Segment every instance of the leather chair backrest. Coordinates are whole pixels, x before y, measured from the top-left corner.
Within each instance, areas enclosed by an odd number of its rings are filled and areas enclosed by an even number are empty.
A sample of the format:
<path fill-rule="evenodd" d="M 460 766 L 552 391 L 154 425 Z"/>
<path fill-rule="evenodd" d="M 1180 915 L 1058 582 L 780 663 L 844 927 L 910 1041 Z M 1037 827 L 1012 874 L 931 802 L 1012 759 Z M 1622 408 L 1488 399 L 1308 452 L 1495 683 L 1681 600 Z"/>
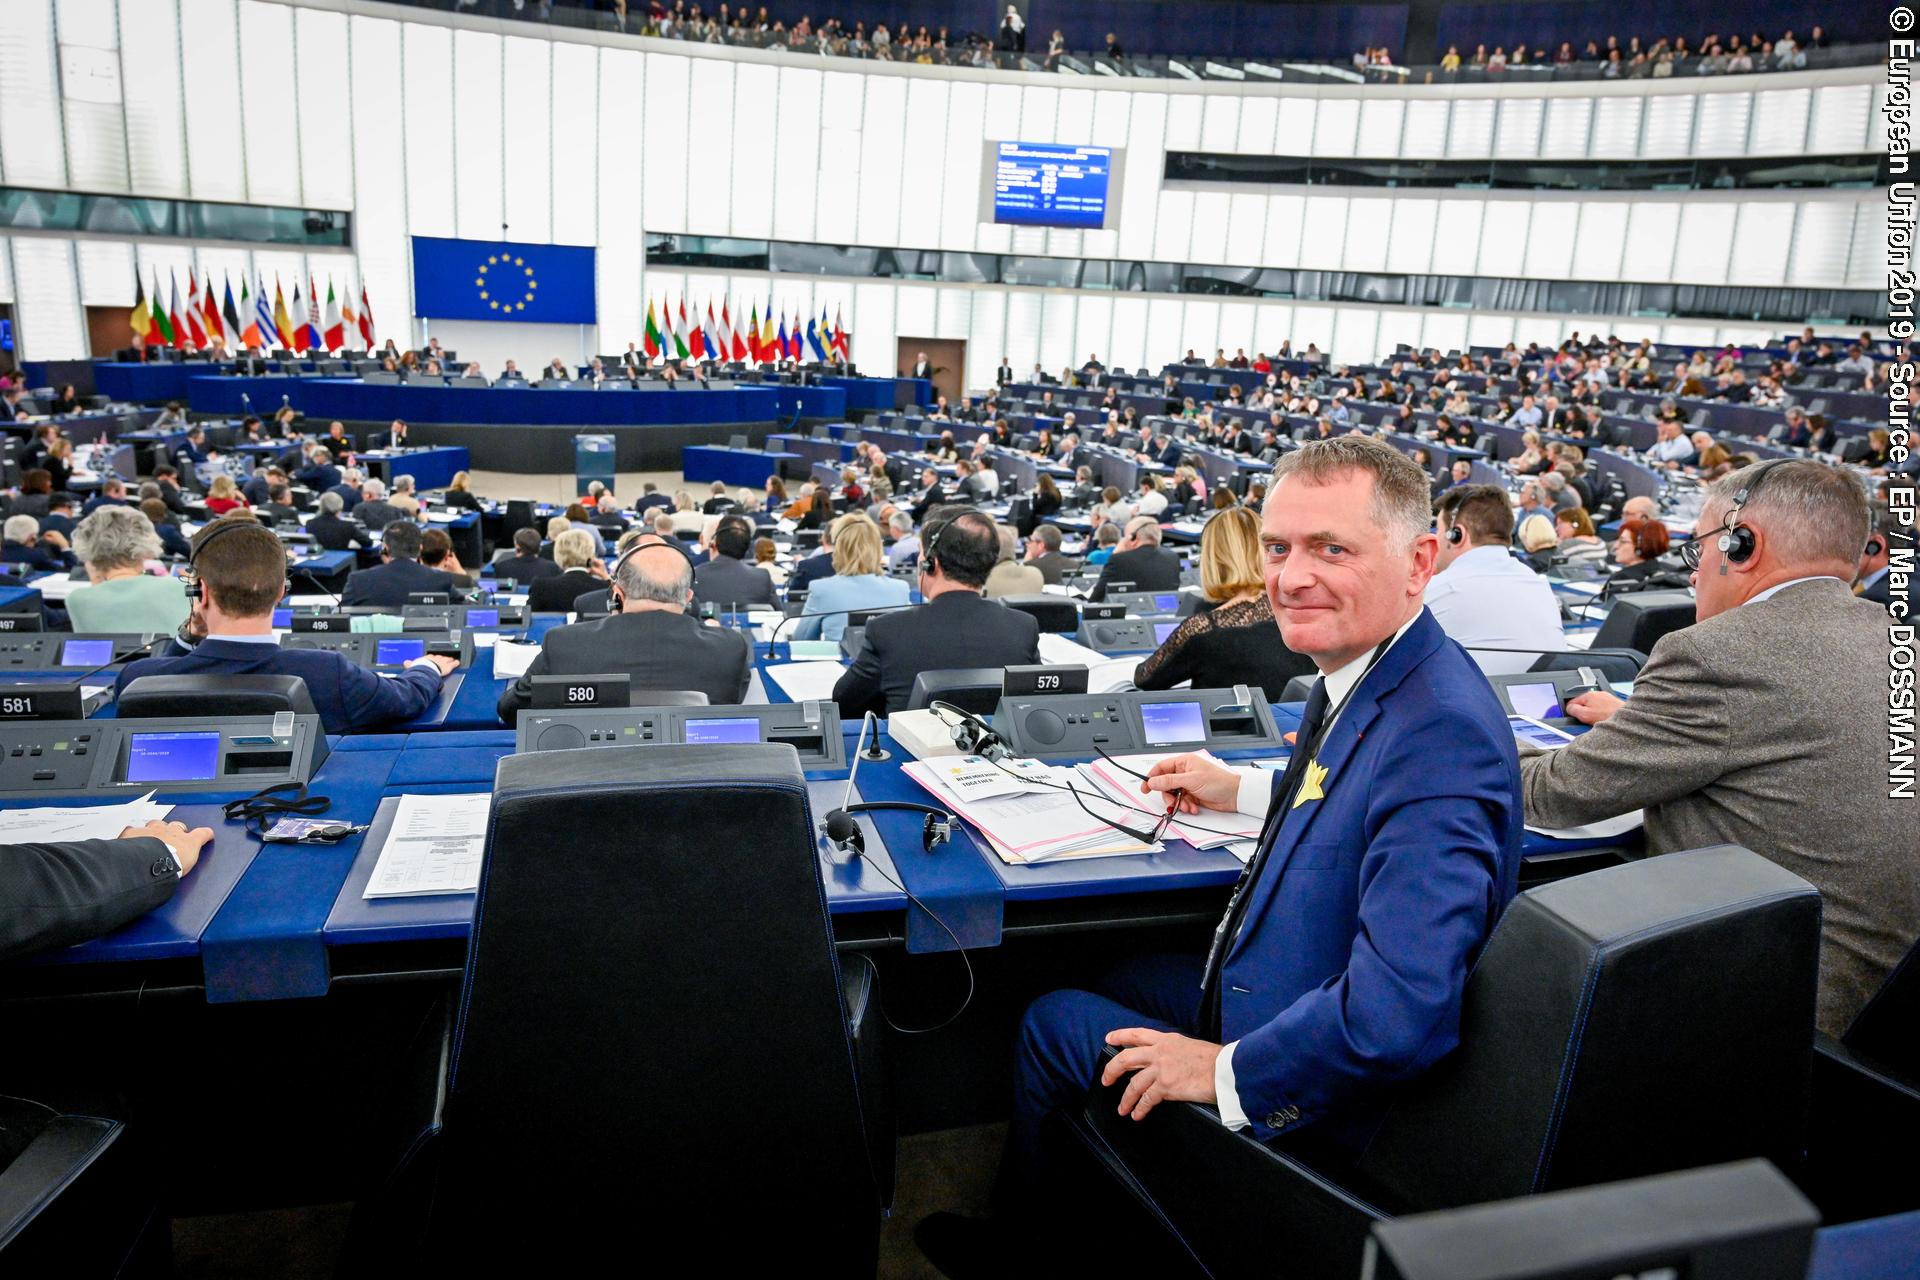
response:
<path fill-rule="evenodd" d="M 1920 1085 L 1920 998 L 1920 942 L 1916 942 L 1844 1033 L 1842 1041 L 1850 1049 Z M 1889 849 L 1888 856 L 1897 856 L 1897 852 Z"/>
<path fill-rule="evenodd" d="M 1041 593 L 1037 594 L 1019 594 L 1001 597 L 1000 602 L 1006 607 L 1031 614 L 1036 618 L 1042 631 L 1069 634 L 1076 633 L 1080 625 L 1080 615 L 1077 603 L 1065 597 Z"/>
<path fill-rule="evenodd" d="M 983 717 L 990 717 L 996 710 L 1002 695 L 1005 674 L 1003 668 L 926 670 L 917 674 L 909 695 L 908 710 L 923 710 L 933 701 L 945 702 Z"/>
<path fill-rule="evenodd" d="M 1399 1096 L 1358 1164 L 1359 1183 L 1389 1212 L 1421 1212 L 1760 1156 L 1792 1171 L 1804 1151 L 1820 933 L 1820 895 L 1801 878 L 1736 845 L 1659 856 L 1544 885 L 1515 898 L 1484 950 L 1465 993 L 1458 1049 Z"/>
<path fill-rule="evenodd" d="M 763 1257 L 774 1248 L 793 1258 L 826 1258 L 863 1237 L 869 1257 L 881 1204 L 863 1127 L 848 1020 L 826 907 L 817 835 L 797 754 L 787 744 L 622 747 L 512 756 L 499 763 L 448 1080 L 442 1175 L 429 1242 L 440 1257 L 485 1258 L 489 1236 L 535 1232 L 577 1254 L 619 1239 L 659 1256 Z"/>
<path fill-rule="evenodd" d="M 211 722 L 225 716 L 268 715 L 287 710 L 300 715 L 318 714 L 303 679 L 297 676 L 266 674 L 240 675 L 193 674 L 144 676 L 129 682 L 116 701 L 116 716 L 121 719 L 202 716 Z"/>
<path fill-rule="evenodd" d="M 1544 654 L 1529 669 L 1536 672 L 1576 670 L 1584 666 L 1590 667 L 1599 675 L 1611 682 L 1625 682 L 1635 680 L 1648 659 L 1644 653 L 1633 649 L 1588 649 Z"/>
<path fill-rule="evenodd" d="M 710 701 L 706 692 L 695 690 L 636 688 L 629 691 L 629 706 L 707 706 Z"/>

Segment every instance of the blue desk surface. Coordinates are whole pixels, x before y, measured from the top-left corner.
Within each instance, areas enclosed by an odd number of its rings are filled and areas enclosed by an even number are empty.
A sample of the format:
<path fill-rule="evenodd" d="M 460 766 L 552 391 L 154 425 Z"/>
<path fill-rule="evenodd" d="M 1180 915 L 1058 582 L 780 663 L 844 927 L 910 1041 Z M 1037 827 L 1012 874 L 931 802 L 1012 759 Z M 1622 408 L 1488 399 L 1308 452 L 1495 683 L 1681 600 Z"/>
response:
<path fill-rule="evenodd" d="M 377 421 L 403 418 L 413 423 L 614 426 L 769 422 L 792 416 L 845 418 L 847 393 L 836 388 L 745 384 L 714 390 L 649 388 L 644 390 L 539 389 L 535 386 L 472 387 L 412 385 L 369 385 L 356 378 L 226 377 L 203 375 L 188 379 L 190 406 L 200 413 L 238 413 L 244 411 L 243 394 L 262 404 L 275 404 L 282 395 L 311 418 Z"/>
<path fill-rule="evenodd" d="M 28 612 L 42 603 L 39 588 L 28 585 L 9 585 L 0 587 L 0 612 Z"/>
<path fill-rule="evenodd" d="M 691 446 L 682 447 L 683 475 L 687 483 L 719 481 L 734 487 L 760 488 L 770 476 L 782 472 L 784 463 L 801 461 L 799 455 L 790 452 L 727 448 L 723 446 Z"/>
<path fill-rule="evenodd" d="M 412 475 L 419 490 L 445 489 L 457 472 L 471 470 L 470 451 L 464 446 L 432 446 L 406 449 L 396 453 L 382 450 L 356 453 L 355 459 L 364 464 L 377 464 L 385 468 L 387 481 L 398 475 Z"/>
<path fill-rule="evenodd" d="M 471 893 L 371 900 L 362 897 L 377 860 L 377 850 L 361 848 L 332 902 L 322 931 L 327 946 L 464 938 L 470 929 L 475 898 Z M 471 793 L 491 790 L 498 760 L 514 751 L 514 733 L 501 731 L 411 736 L 388 778 L 384 796 L 411 793 Z M 852 860 L 821 848 L 826 895 L 831 913 L 850 914 L 901 910 L 907 898 L 889 880 L 898 881 L 901 873 L 887 851 L 893 846 L 873 839 L 870 833 L 866 860 Z M 822 820 L 827 807 L 838 804 L 844 782 L 829 779 L 812 785 L 815 822 Z M 357 821 L 369 821 L 381 797 L 376 796 Z M 859 726 L 849 725 L 849 745 Z"/>

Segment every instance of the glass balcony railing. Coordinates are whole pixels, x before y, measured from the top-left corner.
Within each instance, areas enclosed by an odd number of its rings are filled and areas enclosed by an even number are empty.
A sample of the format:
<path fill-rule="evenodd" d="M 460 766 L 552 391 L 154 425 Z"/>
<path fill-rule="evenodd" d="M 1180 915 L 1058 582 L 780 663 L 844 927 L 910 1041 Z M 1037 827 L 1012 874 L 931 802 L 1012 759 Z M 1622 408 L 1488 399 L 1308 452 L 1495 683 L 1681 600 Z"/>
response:
<path fill-rule="evenodd" d="M 343 212 L 106 194 L 0 187 L 0 230 L 17 229 L 231 241 L 313 247 L 344 247 L 350 243 L 351 214 Z"/>

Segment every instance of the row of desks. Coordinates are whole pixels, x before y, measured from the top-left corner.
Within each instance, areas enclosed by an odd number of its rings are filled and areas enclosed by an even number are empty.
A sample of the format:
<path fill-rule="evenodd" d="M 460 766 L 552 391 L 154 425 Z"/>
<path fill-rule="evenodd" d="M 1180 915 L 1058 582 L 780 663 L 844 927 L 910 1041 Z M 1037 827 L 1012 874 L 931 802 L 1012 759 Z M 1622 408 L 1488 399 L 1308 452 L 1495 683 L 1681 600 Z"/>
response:
<path fill-rule="evenodd" d="M 221 813 L 226 793 L 177 797 L 174 818 L 215 829 L 215 840 L 170 903 L 103 938 L 36 959 L 0 977 L 0 989 L 123 990 L 133 982 L 203 987 L 212 1004 L 325 996 L 336 974 L 458 969 L 475 902 L 472 894 L 368 900 L 361 896 L 378 857 L 373 843 L 359 834 L 333 846 L 263 844 Z M 903 946 L 910 954 L 999 945 L 1005 935 L 1150 919 L 1206 919 L 1217 913 L 1241 866 L 1231 854 L 1170 842 L 1161 853 L 1009 866 L 990 854 L 961 826 L 948 846 L 923 850 L 919 814 L 886 812 L 863 816 L 868 841 L 865 859 L 850 858 L 815 836 L 828 905 L 842 946 Z M 497 762 L 515 748 L 511 731 L 421 733 L 336 738 L 310 789 L 332 801 L 328 816 L 360 824 L 373 823 L 384 799 L 410 793 L 490 792 Z M 912 757 L 883 735 L 891 760 L 860 763 L 858 799 L 927 801 L 928 796 L 900 767 Z M 842 801 L 844 778 L 817 776 L 810 781 L 814 823 Z M 1282 731 L 1298 729 L 1301 706 L 1289 703 L 1275 710 Z M 1530 854 L 1578 847 L 1528 834 Z M 850 759 L 858 736 L 858 721 L 842 724 Z M 636 822 L 635 840 L 653 838 Z"/>

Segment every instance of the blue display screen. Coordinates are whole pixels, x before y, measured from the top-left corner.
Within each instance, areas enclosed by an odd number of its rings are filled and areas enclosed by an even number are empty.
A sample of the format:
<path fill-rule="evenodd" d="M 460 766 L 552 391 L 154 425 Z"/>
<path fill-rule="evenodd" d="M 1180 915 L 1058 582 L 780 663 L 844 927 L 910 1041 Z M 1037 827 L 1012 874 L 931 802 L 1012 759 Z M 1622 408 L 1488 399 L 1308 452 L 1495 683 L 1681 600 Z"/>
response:
<path fill-rule="evenodd" d="M 1156 609 L 1169 612 L 1177 610 L 1179 606 L 1179 598 L 1177 593 L 1168 593 L 1164 594 L 1155 594 L 1152 598 Z"/>
<path fill-rule="evenodd" d="M 425 656 L 425 641 L 416 639 L 381 639 L 376 646 L 376 665 L 400 665 Z"/>
<path fill-rule="evenodd" d="M 1563 717 L 1565 713 L 1559 702 L 1557 687 L 1550 682 L 1508 685 L 1506 690 L 1510 704 L 1516 713 L 1537 720 L 1550 719 Z"/>
<path fill-rule="evenodd" d="M 273 609 L 271 626 L 276 629 L 286 629 L 290 627 L 293 611 L 291 607 L 281 607 Z"/>
<path fill-rule="evenodd" d="M 133 783 L 213 780 L 217 775 L 218 753 L 221 735 L 218 731 L 189 731 L 185 732 L 137 732 L 130 735 L 126 780 Z"/>
<path fill-rule="evenodd" d="M 1175 702 L 1142 704 L 1141 711 L 1145 744 L 1155 746 L 1203 741 L 1207 737 L 1202 704 L 1190 701 Z"/>
<path fill-rule="evenodd" d="M 756 743 L 761 741 L 760 719 L 754 717 L 738 718 L 689 719 L 685 722 L 684 731 L 686 744 L 739 743 Z"/>
<path fill-rule="evenodd" d="M 1156 644 L 1164 644 L 1175 630 L 1181 625 L 1177 622 L 1160 622 L 1154 624 L 1154 635 Z"/>
<path fill-rule="evenodd" d="M 994 179 L 993 216 L 994 223 L 1071 228 L 1100 229 L 1106 221 L 1113 151 L 1104 147 L 1003 142 L 997 144 Z"/>
<path fill-rule="evenodd" d="M 114 646 L 112 640 L 68 640 L 63 643 L 59 665 L 66 667 L 94 667 L 110 663 L 113 659 Z"/>
<path fill-rule="evenodd" d="M 500 625 L 499 609 L 468 609 L 465 616 L 466 620 L 465 625 L 470 628 L 479 627 L 496 627 Z"/>

